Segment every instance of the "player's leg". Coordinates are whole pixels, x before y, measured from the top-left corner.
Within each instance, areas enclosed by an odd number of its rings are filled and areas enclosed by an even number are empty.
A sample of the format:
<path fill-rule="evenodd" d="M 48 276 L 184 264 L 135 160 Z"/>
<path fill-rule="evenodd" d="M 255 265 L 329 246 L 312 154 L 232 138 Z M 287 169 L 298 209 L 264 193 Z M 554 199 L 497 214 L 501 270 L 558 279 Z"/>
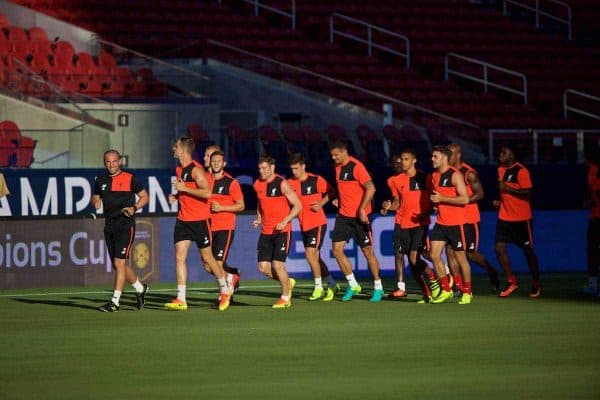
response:
<path fill-rule="evenodd" d="M 285 262 L 287 258 L 291 234 L 290 232 L 275 234 L 274 250 L 271 264 L 274 276 L 276 276 L 280 283 L 281 287 L 281 296 L 273 306 L 273 308 L 286 308 L 291 306 L 291 300 L 293 287 L 295 286 L 295 280 L 289 277 L 285 266 Z"/>
<path fill-rule="evenodd" d="M 470 265 L 467 258 L 466 251 L 459 251 L 454 248 L 454 255 L 458 263 L 460 272 L 460 276 L 462 277 L 462 295 L 459 301 L 459 304 L 467 304 L 471 303 L 472 299 L 472 287 L 471 270 Z"/>
<path fill-rule="evenodd" d="M 187 239 L 185 240 L 180 240 L 175 243 L 175 263 L 177 290 L 177 297 L 170 302 L 165 304 L 165 309 L 172 311 L 183 311 L 187 310 L 187 301 L 186 297 L 187 281 L 187 266 L 186 261 L 189 249 L 191 245 L 192 241 Z"/>
<path fill-rule="evenodd" d="M 464 292 L 463 291 L 463 281 L 459 263 L 457 259 L 454 251 L 448 243 L 445 248 L 447 263 L 449 269 L 453 279 L 454 284 L 460 293 Z"/>
<path fill-rule="evenodd" d="M 346 278 L 348 285 L 345 293 L 342 298 L 342 301 L 349 301 L 356 294 L 360 293 L 362 289 L 358 283 L 353 273 L 352 266 L 344 251 L 345 244 L 349 239 L 352 234 L 352 229 L 349 218 L 338 216 L 336 219 L 334 229 L 332 233 L 332 252 L 340 269 Z"/>
<path fill-rule="evenodd" d="M 446 244 L 446 240 L 439 240 L 436 236 L 436 227 L 441 234 L 437 224 L 432 235 L 430 255 L 441 289 L 440 294 L 432 300 L 432 303 L 442 303 L 452 297 L 452 293 L 445 267 L 441 257 L 442 252 Z"/>
<path fill-rule="evenodd" d="M 517 291 L 519 287 L 518 281 L 512 272 L 509 258 L 507 252 L 507 244 L 515 239 L 514 238 L 513 227 L 510 222 L 499 220 L 497 222 L 495 236 L 495 251 L 498 262 L 503 270 L 508 283 L 507 288 L 498 295 L 501 297 L 505 297 L 509 296 Z"/>
<path fill-rule="evenodd" d="M 584 289 L 584 294 L 592 296 L 596 296 L 598 293 L 598 267 L 600 263 L 600 218 L 592 218 L 589 222 L 586 236 L 587 242 L 586 250 L 587 252 L 587 275 L 588 281 L 587 285 Z"/>

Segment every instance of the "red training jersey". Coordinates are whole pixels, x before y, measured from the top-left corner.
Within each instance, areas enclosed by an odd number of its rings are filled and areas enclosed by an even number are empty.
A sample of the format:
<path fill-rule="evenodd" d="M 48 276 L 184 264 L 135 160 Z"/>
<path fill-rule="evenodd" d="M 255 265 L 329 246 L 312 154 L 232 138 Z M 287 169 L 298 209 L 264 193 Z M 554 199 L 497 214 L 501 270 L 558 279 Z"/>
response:
<path fill-rule="evenodd" d="M 255 181 L 253 186 L 256 193 L 261 214 L 262 220 L 262 234 L 272 234 L 282 232 L 291 232 L 291 223 L 288 223 L 282 231 L 275 232 L 275 228 L 289 213 L 291 209 L 287 198 L 283 193 L 281 187 L 285 179 L 278 175 L 274 175 L 274 179 L 269 182 L 259 179 Z"/>
<path fill-rule="evenodd" d="M 209 202 L 209 206 L 213 201 L 225 206 L 231 206 L 244 197 L 239 182 L 229 174 L 225 172 L 223 177 L 217 180 L 211 175 L 212 194 Z M 211 211 L 210 219 L 211 221 L 211 231 L 231 230 L 235 230 L 236 217 L 236 213 L 223 211 L 219 212 L 215 212 Z"/>
<path fill-rule="evenodd" d="M 532 214 L 530 200 L 521 198 L 505 192 L 500 192 L 500 202 L 499 219 L 506 221 L 524 221 L 532 218 Z M 515 189 L 532 189 L 532 184 L 529 172 L 527 168 L 522 164 L 517 162 L 508 167 L 498 166 L 498 180 L 510 188 Z"/>
<path fill-rule="evenodd" d="M 466 223 L 472 224 L 480 222 L 480 213 L 479 208 L 477 202 L 473 203 L 470 203 L 465 206 L 466 218 Z M 474 193 L 471 185 L 467 178 L 467 173 L 471 172 L 477 174 L 476 170 L 469 165 L 463 162 L 460 167 L 460 172 L 464 175 L 465 179 L 464 178 L 467 191 L 467 194 L 470 198 Z"/>
<path fill-rule="evenodd" d="M 346 217 L 357 218 L 360 205 L 365 191 L 364 184 L 372 180 L 365 167 L 360 161 L 353 157 L 349 157 L 349 160 L 343 165 L 336 165 L 335 169 L 338 198 L 339 214 Z M 367 215 L 371 213 L 372 208 L 370 202 L 365 206 L 365 211 Z"/>
<path fill-rule="evenodd" d="M 201 199 L 187 193 L 179 192 L 177 195 L 179 206 L 178 219 L 185 222 L 208 220 L 210 215 L 208 203 L 208 199 Z M 176 175 L 178 180 L 180 179 L 184 181 L 186 187 L 196 189 L 197 185 L 196 182 L 192 176 L 192 170 L 195 168 L 200 168 L 203 172 L 204 170 L 203 166 L 194 160 L 184 167 L 180 166 L 176 166 Z M 209 180 L 206 181 L 210 184 Z"/>
<path fill-rule="evenodd" d="M 600 178 L 599 174 L 600 170 L 596 164 L 590 164 L 587 177 L 588 185 L 590 193 L 591 203 L 591 209 L 590 218 L 600 218 Z"/>
<path fill-rule="evenodd" d="M 428 226 L 430 222 L 429 214 L 431 210 L 431 203 L 430 199 L 431 189 L 431 177 L 423 171 L 417 170 L 415 176 L 410 176 L 404 172 L 388 178 L 387 183 L 393 197 L 398 197 L 400 202 L 399 208 L 396 210 L 395 223 L 406 229 L 421 226 Z"/>
<path fill-rule="evenodd" d="M 466 213 L 464 205 L 456 205 L 445 203 L 438 203 L 438 213 L 436 223 L 441 225 L 448 226 L 464 225 L 466 222 Z M 434 191 L 443 196 L 452 197 L 459 197 L 455 187 L 452 182 L 452 176 L 459 171 L 454 168 L 450 167 L 444 172 L 435 171 L 432 175 L 432 186 Z"/>
<path fill-rule="evenodd" d="M 307 177 L 303 180 L 292 178 L 288 179 L 288 183 L 298 196 L 302 204 L 302 209 L 298 216 L 301 229 L 304 232 L 323 225 L 327 223 L 325 214 L 322 207 L 317 212 L 311 209 L 312 204 L 321 200 L 331 189 L 329 183 L 323 177 L 311 173 L 307 173 Z"/>

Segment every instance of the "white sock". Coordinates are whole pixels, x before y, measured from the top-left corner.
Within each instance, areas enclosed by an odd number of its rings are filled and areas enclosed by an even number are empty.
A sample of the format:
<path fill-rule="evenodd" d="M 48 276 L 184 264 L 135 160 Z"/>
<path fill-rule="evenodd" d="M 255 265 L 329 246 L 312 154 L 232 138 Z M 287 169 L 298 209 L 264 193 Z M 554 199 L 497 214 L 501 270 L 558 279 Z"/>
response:
<path fill-rule="evenodd" d="M 350 287 L 355 287 L 359 286 L 356 280 L 354 275 L 352 274 L 348 274 L 350 275 L 346 275 L 345 277 Z"/>
<path fill-rule="evenodd" d="M 288 302 L 289 300 L 289 296 L 287 296 L 281 295 L 280 297 L 283 301 Z"/>
<path fill-rule="evenodd" d="M 217 279 L 219 285 L 220 291 L 220 293 L 227 294 L 229 294 L 229 286 L 227 282 L 226 278 L 221 278 Z"/>
<path fill-rule="evenodd" d="M 137 279 L 135 283 L 132 284 L 133 288 L 135 289 L 136 293 L 142 293 L 143 289 L 143 284 Z"/>
<path fill-rule="evenodd" d="M 226 281 L 230 286 L 233 280 L 233 275 L 231 273 L 227 273 Z"/>
<path fill-rule="evenodd" d="M 380 279 L 378 280 L 374 280 L 374 289 L 377 290 L 381 290 L 383 289 L 382 285 L 382 281 Z"/>
<path fill-rule="evenodd" d="M 122 293 L 121 291 L 115 290 L 113 293 L 112 299 L 111 299 L 114 304 L 118 306 L 119 304 L 120 298 Z"/>
<path fill-rule="evenodd" d="M 326 279 L 327 281 L 328 286 L 331 288 L 335 288 L 336 284 L 336 282 L 334 278 L 333 278 L 331 274 L 329 275 L 328 275 Z"/>
<path fill-rule="evenodd" d="M 450 271 L 448 265 L 444 264 L 445 271 L 446 275 L 450 274 Z"/>
<path fill-rule="evenodd" d="M 318 277 L 320 278 L 314 278 L 314 282 L 315 288 L 321 288 L 323 287 L 322 282 L 322 278 Z"/>
<path fill-rule="evenodd" d="M 186 301 L 186 285 L 177 285 L 177 299 L 185 303 Z"/>
<path fill-rule="evenodd" d="M 405 282 L 401 281 L 403 282 L 397 282 L 397 286 L 399 290 L 405 291 Z"/>
<path fill-rule="evenodd" d="M 591 289 L 596 290 L 597 290 L 598 285 L 597 284 L 597 277 L 589 277 L 588 280 L 589 283 L 588 284 Z"/>

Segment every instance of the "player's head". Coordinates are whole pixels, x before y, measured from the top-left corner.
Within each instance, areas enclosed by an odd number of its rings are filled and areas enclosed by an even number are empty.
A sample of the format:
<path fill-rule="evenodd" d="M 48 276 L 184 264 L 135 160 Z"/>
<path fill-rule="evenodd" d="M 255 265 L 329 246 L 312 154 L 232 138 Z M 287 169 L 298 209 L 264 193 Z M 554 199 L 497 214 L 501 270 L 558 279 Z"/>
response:
<path fill-rule="evenodd" d="M 410 148 L 408 148 L 401 151 L 399 158 L 400 163 L 400 167 L 402 171 L 406 172 L 414 169 L 417 161 L 417 154 L 415 150 Z"/>
<path fill-rule="evenodd" d="M 104 165 L 110 175 L 114 175 L 119 174 L 120 170 L 121 154 L 116 150 L 112 149 L 104 152 L 103 159 Z"/>
<path fill-rule="evenodd" d="M 259 156 L 258 164 L 258 168 L 260 179 L 264 180 L 268 180 L 272 177 L 275 172 L 275 159 L 269 155 Z"/>
<path fill-rule="evenodd" d="M 447 146 L 449 151 L 451 152 L 451 154 L 449 158 L 449 164 L 455 167 L 459 167 L 462 162 L 462 153 L 460 144 L 456 143 L 452 143 Z"/>
<path fill-rule="evenodd" d="M 214 145 L 209 145 L 206 149 L 204 155 L 204 165 L 207 170 L 210 166 L 211 168 L 211 156 L 214 152 L 218 151 L 222 151 L 221 150 L 220 146 L 213 144 Z"/>
<path fill-rule="evenodd" d="M 298 179 L 302 178 L 306 172 L 306 166 L 305 159 L 302 153 L 294 153 L 290 155 L 288 162 L 292 173 L 295 178 Z"/>
<path fill-rule="evenodd" d="M 193 138 L 188 136 L 180 136 L 176 141 L 173 147 L 173 151 L 174 157 L 180 160 L 182 157 L 187 156 L 191 158 L 193 152 L 195 148 L 195 143 Z"/>
<path fill-rule="evenodd" d="M 517 158 L 516 155 L 515 151 L 510 145 L 506 144 L 500 146 L 499 156 L 498 161 L 499 159 L 499 164 L 505 166 L 509 166 L 513 164 Z"/>
<path fill-rule="evenodd" d="M 335 164 L 344 164 L 347 160 L 349 156 L 348 151 L 348 146 L 345 140 L 338 139 L 331 142 L 329 147 L 330 153 Z"/>
<path fill-rule="evenodd" d="M 225 153 L 220 150 L 216 150 L 211 153 L 211 154 L 209 158 L 209 164 L 211 172 L 217 174 L 221 173 L 226 165 L 225 157 Z"/>
<path fill-rule="evenodd" d="M 450 150 L 445 146 L 437 145 L 433 147 L 431 161 L 432 159 L 432 164 L 434 168 L 442 168 L 448 165 L 451 154 Z"/>

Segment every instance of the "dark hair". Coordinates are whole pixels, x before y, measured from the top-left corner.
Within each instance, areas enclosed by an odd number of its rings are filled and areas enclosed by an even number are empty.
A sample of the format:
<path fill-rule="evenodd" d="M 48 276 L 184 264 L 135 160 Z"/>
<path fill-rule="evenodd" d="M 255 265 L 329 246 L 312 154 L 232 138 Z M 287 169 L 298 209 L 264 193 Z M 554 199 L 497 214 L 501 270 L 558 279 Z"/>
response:
<path fill-rule="evenodd" d="M 300 164 L 305 164 L 305 158 L 303 154 L 301 153 L 292 153 L 289 157 L 288 161 L 289 165 Z"/>
<path fill-rule="evenodd" d="M 211 160 L 213 156 L 222 156 L 225 160 L 225 153 L 221 150 L 216 150 L 210 154 L 210 158 Z"/>
<path fill-rule="evenodd" d="M 195 148 L 195 142 L 193 138 L 189 136 L 180 136 L 177 140 L 189 154 L 192 154 Z"/>
<path fill-rule="evenodd" d="M 402 157 L 401 156 L 401 154 L 406 153 L 411 154 L 416 160 L 417 158 L 417 151 L 412 148 L 404 148 L 406 149 L 402 149 L 398 155 L 398 158 Z"/>
<path fill-rule="evenodd" d="M 348 148 L 348 144 L 346 140 L 341 139 L 337 139 L 330 142 L 329 147 L 329 149 L 330 151 L 334 149 L 347 150 Z"/>
<path fill-rule="evenodd" d="M 271 165 L 275 165 L 276 163 L 276 159 L 269 155 L 261 155 L 258 160 L 258 164 L 267 163 Z"/>
<path fill-rule="evenodd" d="M 432 147 L 432 152 L 439 152 L 445 155 L 449 158 L 451 157 L 451 152 L 448 148 L 447 146 L 440 145 L 436 145 Z"/>

